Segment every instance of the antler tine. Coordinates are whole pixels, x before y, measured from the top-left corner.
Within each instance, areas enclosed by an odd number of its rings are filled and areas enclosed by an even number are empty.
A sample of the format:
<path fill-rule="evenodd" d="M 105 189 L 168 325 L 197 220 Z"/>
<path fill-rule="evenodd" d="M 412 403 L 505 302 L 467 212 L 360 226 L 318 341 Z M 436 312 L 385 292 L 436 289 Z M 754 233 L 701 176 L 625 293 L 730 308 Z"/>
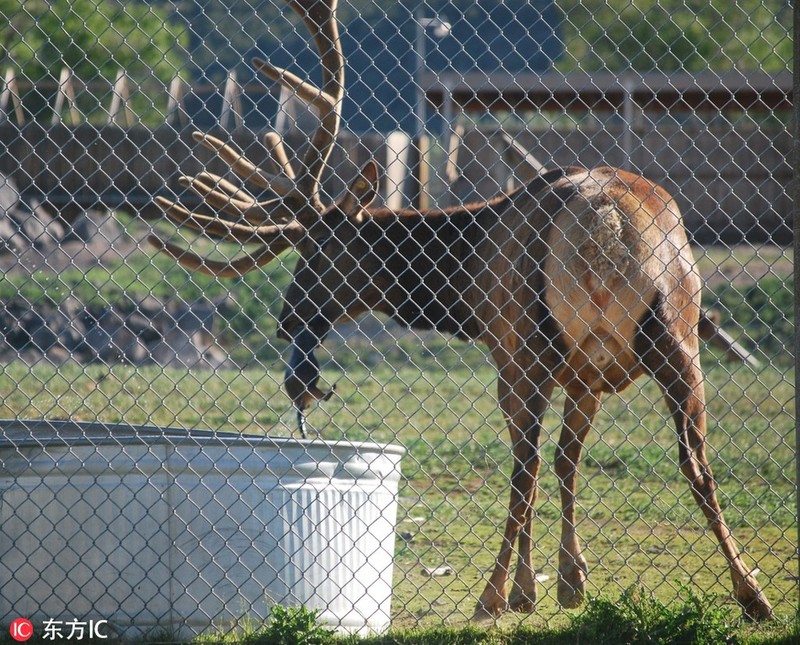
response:
<path fill-rule="evenodd" d="M 179 183 L 182 187 L 191 189 L 199 195 L 203 197 L 204 201 L 211 207 L 236 219 L 244 219 L 245 212 L 253 206 L 256 202 L 251 198 L 246 201 L 238 199 L 229 194 L 216 190 L 198 177 L 191 177 L 183 176 L 179 178 Z"/>
<path fill-rule="evenodd" d="M 195 178 L 201 181 L 214 186 L 234 199 L 243 202 L 256 203 L 251 195 L 238 187 L 223 177 L 207 171 L 202 171 Z"/>
<path fill-rule="evenodd" d="M 218 211 L 223 216 L 228 215 L 219 219 L 231 221 L 244 221 L 253 226 L 261 226 L 271 222 L 295 220 L 294 211 L 280 198 L 258 202 L 245 193 L 245 200 L 241 199 L 227 191 L 217 190 L 206 182 L 202 174 L 196 177 L 183 176 L 179 178 L 180 185 L 193 191 L 202 197 L 206 204 Z"/>
<path fill-rule="evenodd" d="M 220 211 L 219 216 L 230 221 L 237 221 L 244 219 L 248 224 L 259 227 L 275 220 L 293 220 L 293 213 L 287 208 L 283 206 L 281 198 L 258 202 L 248 193 L 218 175 L 205 171 L 203 171 L 193 178 L 184 176 L 179 179 L 179 183 L 184 187 L 190 188 L 203 197 L 213 190 L 212 186 L 218 189 L 217 194 L 217 199 L 220 204 L 225 198 L 237 205 L 232 214 L 224 209 Z"/>
<path fill-rule="evenodd" d="M 314 0 L 306 0 L 302 2 L 291 0 L 290 4 L 297 12 L 299 7 L 305 11 L 304 22 L 313 35 L 321 58 L 322 80 L 322 92 L 334 100 L 327 111 L 319 110 L 320 125 L 312 138 L 311 144 L 304 159 L 304 164 L 315 191 L 318 191 L 320 180 L 340 127 L 342 101 L 344 94 L 344 85 L 345 65 L 336 16 L 338 0 L 330 0 L 326 3 Z"/>
<path fill-rule="evenodd" d="M 270 157 L 278 170 L 283 172 L 289 179 L 296 180 L 296 174 L 286 152 L 281 136 L 275 132 L 268 132 L 264 137 L 264 144 L 270 153 Z"/>
<path fill-rule="evenodd" d="M 322 85 L 318 88 L 288 71 L 271 65 L 259 59 L 253 61 L 254 65 L 269 77 L 291 90 L 317 110 L 320 123 L 304 156 L 304 167 L 297 182 L 298 191 L 319 211 L 322 207 L 319 196 L 319 184 L 338 132 L 341 118 L 341 106 L 344 93 L 344 57 L 341 45 L 336 14 L 338 0 L 289 0 L 289 5 L 302 19 L 314 40 L 321 59 Z"/>
<path fill-rule="evenodd" d="M 283 249 L 277 250 L 265 245 L 260 246 L 257 250 L 238 259 L 228 262 L 210 260 L 176 245 L 167 242 L 156 235 L 152 234 L 147 237 L 149 243 L 158 250 L 165 253 L 190 270 L 221 278 L 240 277 L 251 271 L 266 265 L 276 258 Z"/>
<path fill-rule="evenodd" d="M 277 176 L 271 176 L 253 164 L 243 155 L 216 137 L 202 132 L 193 132 L 193 139 L 208 149 L 217 153 L 231 168 L 235 172 L 245 179 L 251 181 L 262 188 L 270 190 L 280 195 L 286 195 L 296 190 L 296 184 L 289 177 Z"/>
<path fill-rule="evenodd" d="M 226 220 L 221 218 L 191 212 L 180 204 L 159 196 L 155 200 L 157 204 L 177 226 L 185 226 L 219 240 L 243 243 L 260 242 L 270 244 L 280 237 L 285 237 L 288 245 L 298 242 L 305 233 L 305 229 L 300 223 L 292 221 L 287 224 L 259 225 L 243 224 Z"/>

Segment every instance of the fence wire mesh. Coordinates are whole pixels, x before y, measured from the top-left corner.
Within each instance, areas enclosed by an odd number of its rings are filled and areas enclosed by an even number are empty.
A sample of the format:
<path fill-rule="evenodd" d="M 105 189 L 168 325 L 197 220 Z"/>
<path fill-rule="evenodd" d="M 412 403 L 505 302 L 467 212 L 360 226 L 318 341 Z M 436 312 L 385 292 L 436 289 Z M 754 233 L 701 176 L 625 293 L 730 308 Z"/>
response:
<path fill-rule="evenodd" d="M 689 593 L 740 603 L 751 617 L 792 616 L 798 607 L 791 200 L 791 3 L 780 0 L 729 2 L 590 0 L 363 2 L 318 0 L 215 1 L 2 0 L 2 84 L 0 99 L 0 324 L 0 454 L 0 624 L 26 618 L 44 635 L 121 634 L 223 632 L 267 616 L 274 604 L 307 605 L 335 628 L 363 631 L 460 622 L 516 610 L 535 625 L 562 615 L 588 595 L 613 597 L 640 586 L 667 604 Z"/>

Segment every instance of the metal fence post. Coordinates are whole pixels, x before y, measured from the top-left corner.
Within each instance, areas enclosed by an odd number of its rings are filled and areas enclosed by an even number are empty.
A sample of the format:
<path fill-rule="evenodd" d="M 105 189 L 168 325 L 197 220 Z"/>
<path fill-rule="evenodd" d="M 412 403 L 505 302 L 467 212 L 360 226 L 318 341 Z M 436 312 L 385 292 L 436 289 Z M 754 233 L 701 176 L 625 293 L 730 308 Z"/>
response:
<path fill-rule="evenodd" d="M 795 436 L 796 446 L 800 448 L 800 348 L 800 290 L 800 266 L 797 260 L 800 255 L 800 71 L 800 3 L 795 2 L 794 7 L 794 42 L 793 91 L 793 133 L 794 137 L 793 146 L 794 181 L 793 188 L 794 195 L 793 206 L 794 241 L 793 246 L 794 260 L 794 294 L 795 328 L 794 364 L 795 370 Z M 795 484 L 797 488 L 798 540 L 797 556 L 798 560 L 797 582 L 800 593 L 800 449 L 796 454 L 796 475 Z M 800 603 L 797 611 L 800 615 Z"/>

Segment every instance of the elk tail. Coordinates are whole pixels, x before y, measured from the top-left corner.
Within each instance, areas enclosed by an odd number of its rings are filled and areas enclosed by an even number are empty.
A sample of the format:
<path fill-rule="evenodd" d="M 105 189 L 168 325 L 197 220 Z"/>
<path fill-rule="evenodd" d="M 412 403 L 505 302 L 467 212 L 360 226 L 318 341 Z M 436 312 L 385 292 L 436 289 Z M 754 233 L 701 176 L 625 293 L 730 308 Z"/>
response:
<path fill-rule="evenodd" d="M 735 361 L 744 363 L 755 369 L 761 369 L 761 364 L 751 353 L 724 330 L 720 326 L 718 320 L 719 315 L 702 310 L 699 324 L 699 335 L 705 341 L 719 348 L 731 359 Z"/>

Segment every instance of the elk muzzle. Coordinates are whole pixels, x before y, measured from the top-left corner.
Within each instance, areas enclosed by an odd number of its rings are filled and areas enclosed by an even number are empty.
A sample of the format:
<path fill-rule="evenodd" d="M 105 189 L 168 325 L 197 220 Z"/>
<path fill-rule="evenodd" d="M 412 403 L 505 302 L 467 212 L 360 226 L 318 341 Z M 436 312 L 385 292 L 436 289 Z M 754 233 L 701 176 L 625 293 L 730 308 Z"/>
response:
<path fill-rule="evenodd" d="M 332 396 L 335 387 L 324 393 L 317 385 L 320 374 L 319 364 L 314 354 L 315 349 L 320 345 L 320 339 L 314 332 L 307 328 L 303 328 L 292 336 L 292 353 L 284 375 L 284 387 L 296 410 L 298 427 L 302 438 L 306 438 L 305 410 L 316 401 L 326 401 Z"/>

